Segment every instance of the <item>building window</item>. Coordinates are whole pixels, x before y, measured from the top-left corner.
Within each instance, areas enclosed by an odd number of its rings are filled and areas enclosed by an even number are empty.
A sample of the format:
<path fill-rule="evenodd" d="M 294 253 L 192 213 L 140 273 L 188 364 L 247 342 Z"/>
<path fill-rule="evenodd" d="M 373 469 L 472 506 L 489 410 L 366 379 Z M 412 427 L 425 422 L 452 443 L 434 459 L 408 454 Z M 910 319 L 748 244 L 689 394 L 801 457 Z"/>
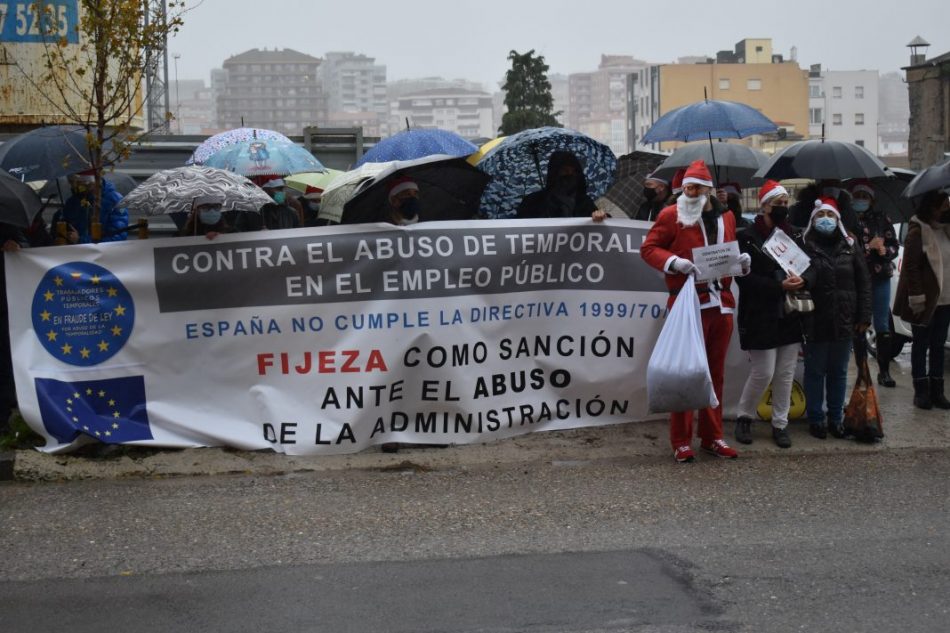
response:
<path fill-rule="evenodd" d="M 838 99 L 842 98 L 842 88 L 839 86 L 834 86 L 832 89 L 832 97 Z"/>
<path fill-rule="evenodd" d="M 855 86 L 855 98 L 858 99 L 863 99 L 864 97 L 864 87 L 862 86 Z"/>
<path fill-rule="evenodd" d="M 842 125 L 842 115 L 840 114 L 833 114 L 832 120 L 832 124 L 836 126 L 838 126 Z"/>
<path fill-rule="evenodd" d="M 820 84 L 810 84 L 809 89 L 809 98 L 821 98 L 822 96 L 821 88 Z"/>
<path fill-rule="evenodd" d="M 854 118 L 854 124 L 857 125 L 864 125 L 864 114 L 862 113 L 855 113 Z"/>
<path fill-rule="evenodd" d="M 729 90 L 730 88 L 730 83 L 731 85 L 730 79 L 726 78 L 720 78 L 719 81 L 719 89 L 722 90 Z"/>
<path fill-rule="evenodd" d="M 823 108 L 810 108 L 809 112 L 810 116 L 810 124 L 819 124 L 823 123 Z"/>
<path fill-rule="evenodd" d="M 747 79 L 747 90 L 752 91 L 757 91 L 762 89 L 762 83 L 761 79 Z"/>

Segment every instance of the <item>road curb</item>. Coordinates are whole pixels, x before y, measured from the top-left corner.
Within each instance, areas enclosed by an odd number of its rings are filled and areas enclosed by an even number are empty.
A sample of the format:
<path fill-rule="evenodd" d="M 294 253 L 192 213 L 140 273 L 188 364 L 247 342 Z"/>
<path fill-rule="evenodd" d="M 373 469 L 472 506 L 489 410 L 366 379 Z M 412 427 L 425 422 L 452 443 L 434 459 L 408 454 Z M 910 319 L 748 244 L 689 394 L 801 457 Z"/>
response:
<path fill-rule="evenodd" d="M 0 481 L 9 481 L 15 479 L 15 467 L 16 451 L 2 451 L 0 454 Z"/>

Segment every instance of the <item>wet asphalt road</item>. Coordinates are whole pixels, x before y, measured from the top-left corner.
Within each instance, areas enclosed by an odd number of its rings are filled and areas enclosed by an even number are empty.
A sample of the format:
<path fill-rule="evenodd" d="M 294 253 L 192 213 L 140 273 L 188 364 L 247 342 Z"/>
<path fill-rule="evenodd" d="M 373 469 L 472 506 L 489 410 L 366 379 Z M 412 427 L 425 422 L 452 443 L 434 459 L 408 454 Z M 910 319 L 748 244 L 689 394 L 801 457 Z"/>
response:
<path fill-rule="evenodd" d="M 241 476 L 52 484 L 4 483 L 0 493 L 0 631 L 333 631 L 573 632 L 590 631 L 946 631 L 950 613 L 950 451 L 883 451 L 871 454 L 758 456 L 726 462 L 709 457 L 687 466 L 653 458 L 425 472 L 403 471 L 316 473 L 278 477 Z"/>

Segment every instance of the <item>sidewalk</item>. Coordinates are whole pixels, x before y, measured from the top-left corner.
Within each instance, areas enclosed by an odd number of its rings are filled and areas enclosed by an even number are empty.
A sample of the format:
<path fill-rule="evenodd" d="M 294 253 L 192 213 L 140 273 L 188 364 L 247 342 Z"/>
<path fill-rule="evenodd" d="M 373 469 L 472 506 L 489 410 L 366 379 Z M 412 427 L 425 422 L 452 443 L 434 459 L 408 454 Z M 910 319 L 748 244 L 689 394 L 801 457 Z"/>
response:
<path fill-rule="evenodd" d="M 348 470 L 446 470 L 541 464 L 567 465 L 593 461 L 641 458 L 673 461 L 668 439 L 668 425 L 665 419 L 575 430 L 534 433 L 492 443 L 454 446 L 445 449 L 421 447 L 404 448 L 395 454 L 385 454 L 374 448 L 356 454 L 324 456 L 289 456 L 268 452 L 250 452 L 218 448 L 117 451 L 117 456 L 82 457 L 67 455 L 50 455 L 31 450 L 14 451 L 13 478 L 22 481 L 47 481 L 236 474 L 273 475 Z M 900 450 L 945 450 L 950 448 L 950 412 L 940 410 L 922 411 L 913 408 L 909 367 L 902 367 L 893 373 L 899 384 L 896 389 L 877 388 L 884 419 L 885 440 L 874 445 L 860 444 L 852 440 L 816 439 L 809 435 L 806 421 L 798 420 L 790 423 L 793 448 L 782 450 L 773 445 L 769 423 L 757 422 L 754 427 L 754 444 L 745 446 L 733 442 L 733 421 L 727 419 L 724 425 L 726 440 L 740 451 L 740 460 L 765 456 L 802 456 L 810 454 L 853 453 Z M 697 465 L 718 459 L 698 451 Z"/>

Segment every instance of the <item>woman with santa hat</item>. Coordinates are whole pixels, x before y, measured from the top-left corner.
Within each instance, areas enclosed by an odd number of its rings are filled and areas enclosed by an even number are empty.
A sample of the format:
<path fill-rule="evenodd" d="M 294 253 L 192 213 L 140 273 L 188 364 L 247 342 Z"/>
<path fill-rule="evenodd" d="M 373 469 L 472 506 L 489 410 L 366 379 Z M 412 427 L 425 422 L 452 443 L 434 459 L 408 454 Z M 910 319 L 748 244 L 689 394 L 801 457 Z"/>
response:
<path fill-rule="evenodd" d="M 870 279 L 862 250 L 844 227 L 835 198 L 823 197 L 816 200 L 808 226 L 805 231 L 805 250 L 812 261 L 803 275 L 814 302 L 814 310 L 806 317 L 804 386 L 810 434 L 823 440 L 829 431 L 836 438 L 844 438 L 843 411 L 847 385 L 847 375 L 854 335 L 863 333 L 871 324 L 871 298 Z"/>
<path fill-rule="evenodd" d="M 803 337 L 802 312 L 785 312 L 785 293 L 803 288 L 805 281 L 796 275 L 786 274 L 780 265 L 766 251 L 763 244 L 778 231 L 782 231 L 804 249 L 800 233 L 788 223 L 789 193 L 778 182 L 769 180 L 760 188 L 759 199 L 760 209 L 753 223 L 740 231 L 737 236 L 741 252 L 751 257 L 751 270 L 749 275 L 736 279 L 740 289 L 738 312 L 738 329 L 741 349 L 748 351 L 751 359 L 750 372 L 739 401 L 735 432 L 736 441 L 745 444 L 753 443 L 752 425 L 759 402 L 770 383 L 772 387 L 772 437 L 777 446 L 788 449 L 792 444 L 787 429 L 793 379 Z"/>
<path fill-rule="evenodd" d="M 641 248 L 641 257 L 651 266 L 663 272 L 669 292 L 668 307 L 672 305 L 688 277 L 699 270 L 692 261 L 692 248 L 725 243 L 736 239 L 734 216 L 712 195 L 713 183 L 711 174 L 703 161 L 697 159 L 686 171 L 682 182 L 683 192 L 676 202 L 661 211 Z M 719 457 L 734 458 L 739 454 L 723 440 L 722 417 L 722 393 L 726 352 L 732 335 L 735 300 L 731 290 L 731 276 L 697 284 L 700 302 L 705 349 L 715 392 L 720 402 L 719 407 L 702 409 L 699 413 L 698 433 L 703 450 Z M 692 446 L 693 411 L 673 412 L 670 418 L 670 437 L 675 459 L 678 463 L 694 461 Z M 744 274 L 748 272 L 750 257 L 744 253 L 739 259 Z"/>

